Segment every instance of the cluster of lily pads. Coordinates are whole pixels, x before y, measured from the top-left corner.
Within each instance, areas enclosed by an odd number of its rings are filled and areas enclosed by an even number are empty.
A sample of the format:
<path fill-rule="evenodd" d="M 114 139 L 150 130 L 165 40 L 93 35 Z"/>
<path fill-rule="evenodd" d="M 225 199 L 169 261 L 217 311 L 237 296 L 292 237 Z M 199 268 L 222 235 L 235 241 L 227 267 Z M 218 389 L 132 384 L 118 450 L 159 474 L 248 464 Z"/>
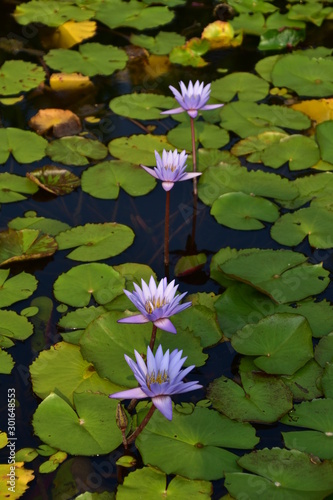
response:
<path fill-rule="evenodd" d="M 137 64 L 141 77 L 166 78 L 178 65 L 191 66 L 208 70 L 208 56 L 217 50 L 236 50 L 253 36 L 262 50 L 292 48 L 306 38 L 308 27 L 328 23 L 333 16 L 332 2 L 289 2 L 281 12 L 279 2 L 231 0 L 216 7 L 207 26 L 191 38 L 169 30 L 169 24 L 184 7 L 185 0 L 141 1 L 65 1 L 33 0 L 16 6 L 14 17 L 20 27 L 29 27 L 41 43 L 38 52 L 17 39 L 0 40 L 0 49 L 16 56 L 1 65 L 0 100 L 5 118 L 8 110 L 29 110 L 25 129 L 9 126 L 6 118 L 0 131 L 0 160 L 7 170 L 0 173 L 0 204 L 17 207 L 21 216 L 7 216 L 9 227 L 0 233 L 0 368 L 5 377 L 26 374 L 27 368 L 15 362 L 15 343 L 29 339 L 37 357 L 29 367 L 33 393 L 41 400 L 33 416 L 33 430 L 41 445 L 17 450 L 16 460 L 17 490 L 12 499 L 21 497 L 36 474 L 55 472 L 54 498 L 71 490 L 71 497 L 112 499 L 155 498 L 160 494 L 184 498 L 217 498 L 222 478 L 228 491 L 224 498 L 327 499 L 333 492 L 333 307 L 323 294 L 330 293 L 330 253 L 332 249 L 333 129 L 333 50 L 322 46 L 262 57 L 251 73 L 236 71 L 220 78 L 215 72 L 210 89 L 210 113 L 202 113 L 207 103 L 199 101 L 186 108 L 184 97 L 199 96 L 199 84 L 186 94 L 173 89 L 181 108 L 173 109 L 176 101 L 166 92 L 134 92 L 113 97 L 99 109 L 95 106 L 101 78 L 113 82 L 138 79 L 133 67 Z M 120 221 L 72 226 L 64 220 L 25 210 L 33 204 L 45 215 L 36 193 L 59 197 L 82 191 L 86 199 L 117 200 L 122 189 L 126 198 L 148 195 L 157 185 L 155 177 L 167 185 L 193 177 L 192 169 L 197 167 L 200 214 L 210 215 L 219 249 L 208 262 L 206 251 L 184 256 L 170 268 L 179 279 L 202 268 L 212 278 L 205 292 L 198 286 L 182 306 L 171 281 L 166 293 L 166 284 L 147 264 L 131 262 L 111 265 L 99 261 L 121 256 L 134 243 L 135 231 Z M 59 258 L 67 252 L 68 268 L 53 281 L 53 298 L 37 296 L 38 281 L 28 268 L 21 272 L 23 261 Z M 87 473 L 79 487 L 72 471 L 77 456 L 99 458 L 114 479 L 116 466 L 130 470 L 117 489 L 100 473 L 97 493 Z M 228 362 L 237 354 L 233 377 L 211 373 L 204 381 L 200 370 L 223 341 L 230 351 Z M 113 116 L 140 127 L 140 133 L 124 137 L 103 137 L 103 119 Z M 86 41 L 95 35 L 99 25 L 108 30 L 122 31 L 131 48 Z M 57 303 L 58 327 L 62 340 L 45 349 L 53 305 Z M 278 423 L 278 447 L 267 446 L 260 427 Z M 40 96 L 72 104 L 70 109 L 35 109 Z M 198 388 L 184 403 L 171 405 L 170 394 Z M 143 398 L 139 403 L 120 407 L 111 395 Z M 7 463 L 0 465 L 0 489 L 6 491 Z M 229 236 L 247 236 L 246 248 L 238 249 Z M 179 166 L 178 175 L 163 178 L 163 167 Z M 164 25 L 166 30 L 154 35 L 136 32 Z M 254 247 L 261 234 L 270 235 L 263 248 Z M 172 319 L 175 336 L 160 329 L 172 329 L 166 318 L 181 309 Z M 126 454 L 135 437 L 136 457 Z M 139 305 L 141 325 L 131 323 Z M 6 451 L 7 435 L 1 432 L 0 445 Z M 155 127 L 162 122 L 167 133 L 159 134 Z M 17 390 L 18 404 L 24 405 L 23 395 Z M 199 386 L 208 383 L 208 398 Z M 152 325 L 155 321 L 156 339 L 152 343 Z M 177 300 L 171 312 L 168 300 Z M 144 467 L 136 467 L 139 455 Z M 141 55 L 133 64 L 133 53 Z M 224 365 L 219 373 L 229 373 Z"/>

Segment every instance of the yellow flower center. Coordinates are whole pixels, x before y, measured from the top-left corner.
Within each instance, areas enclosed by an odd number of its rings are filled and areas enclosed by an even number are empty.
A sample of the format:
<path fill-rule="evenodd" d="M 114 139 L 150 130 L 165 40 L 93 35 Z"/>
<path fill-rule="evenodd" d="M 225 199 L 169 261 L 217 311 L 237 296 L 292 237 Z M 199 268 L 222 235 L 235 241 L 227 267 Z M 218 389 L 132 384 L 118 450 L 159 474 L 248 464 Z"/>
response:
<path fill-rule="evenodd" d="M 167 372 L 165 371 L 161 372 L 159 370 L 156 377 L 154 372 L 146 375 L 146 379 L 147 387 L 150 389 L 151 384 L 156 383 L 157 383 L 160 385 L 165 382 L 169 380 L 169 377 Z"/>
<path fill-rule="evenodd" d="M 172 165 L 165 165 L 164 169 L 165 167 L 165 171 L 166 170 L 170 169 L 172 173 L 173 172 L 176 170 L 176 165 L 170 164 Z"/>
<path fill-rule="evenodd" d="M 155 298 L 151 298 L 151 299 L 146 301 L 145 306 L 145 310 L 146 310 L 148 314 L 152 314 L 155 309 L 160 308 L 166 304 L 167 303 L 164 297 L 162 300 L 159 298 L 156 300 Z"/>

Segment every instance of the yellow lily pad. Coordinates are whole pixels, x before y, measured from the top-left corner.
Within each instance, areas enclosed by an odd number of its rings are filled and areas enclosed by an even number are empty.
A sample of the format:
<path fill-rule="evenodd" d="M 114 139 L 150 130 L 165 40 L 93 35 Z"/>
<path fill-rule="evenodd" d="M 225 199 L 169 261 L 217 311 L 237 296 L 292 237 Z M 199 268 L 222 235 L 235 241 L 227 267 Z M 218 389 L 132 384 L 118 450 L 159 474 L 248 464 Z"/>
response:
<path fill-rule="evenodd" d="M 79 73 L 53 73 L 50 77 L 49 82 L 51 89 L 56 92 L 66 92 L 82 90 L 92 89 L 94 86 L 89 77 L 83 75 Z"/>
<path fill-rule="evenodd" d="M 26 484 L 34 479 L 34 475 L 33 471 L 24 468 L 24 462 L 18 462 L 14 464 L 0 464 L 0 491 L 6 494 L 1 498 L 7 498 L 10 500 L 15 500 L 20 498 L 24 494 L 28 487 Z M 10 478 L 13 477 L 13 480 Z"/>
<path fill-rule="evenodd" d="M 224 47 L 233 47 L 241 45 L 243 38 L 243 34 L 241 33 L 235 36 L 235 31 L 230 23 L 218 20 L 206 26 L 202 33 L 201 38 L 209 41 L 211 49 L 216 49 Z"/>
<path fill-rule="evenodd" d="M 52 129 L 53 135 L 59 138 L 64 136 L 75 135 L 79 133 L 82 129 L 81 123 L 79 117 L 70 110 L 48 108 L 39 110 L 37 114 L 32 117 L 29 121 L 29 126 L 35 130 L 40 136 Z"/>
<path fill-rule="evenodd" d="M 44 37 L 42 41 L 43 46 L 47 49 L 58 48 L 70 48 L 75 45 L 85 40 L 94 36 L 96 32 L 97 26 L 96 21 L 88 21 L 76 22 L 71 20 L 63 24 L 53 31 L 49 35 Z"/>

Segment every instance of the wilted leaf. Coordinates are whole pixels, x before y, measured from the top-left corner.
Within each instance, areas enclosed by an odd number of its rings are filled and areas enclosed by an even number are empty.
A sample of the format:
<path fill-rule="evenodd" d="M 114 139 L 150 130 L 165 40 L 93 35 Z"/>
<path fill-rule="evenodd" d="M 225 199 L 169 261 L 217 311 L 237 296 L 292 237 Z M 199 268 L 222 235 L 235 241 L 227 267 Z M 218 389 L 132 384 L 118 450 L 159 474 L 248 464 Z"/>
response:
<path fill-rule="evenodd" d="M 27 177 L 37 184 L 38 186 L 47 191 L 56 195 L 63 195 L 67 194 L 71 192 L 80 185 L 80 179 L 75 175 L 68 170 L 58 167 L 50 165 L 51 166 L 45 166 L 27 173 Z"/>
<path fill-rule="evenodd" d="M 9 230 L 0 232 L 0 265 L 2 266 L 11 262 L 41 258 L 51 256 L 58 249 L 56 241 L 51 237 L 45 234 L 41 235 L 40 231 L 33 229 L 23 229 L 19 231 L 8 229 Z"/>
<path fill-rule="evenodd" d="M 38 134 L 42 135 L 52 129 L 53 134 L 56 138 L 78 134 L 82 130 L 82 126 L 79 117 L 70 110 L 56 109 L 49 108 L 39 110 L 37 114 L 32 117 L 29 121 L 29 126 L 35 130 Z"/>
<path fill-rule="evenodd" d="M 42 37 L 42 42 L 43 46 L 47 49 L 58 48 L 63 48 L 65 49 L 70 48 L 80 42 L 94 36 L 96 32 L 97 27 L 96 22 L 92 21 L 86 21 L 78 22 L 70 20 L 63 24 L 62 24 L 49 35 Z"/>

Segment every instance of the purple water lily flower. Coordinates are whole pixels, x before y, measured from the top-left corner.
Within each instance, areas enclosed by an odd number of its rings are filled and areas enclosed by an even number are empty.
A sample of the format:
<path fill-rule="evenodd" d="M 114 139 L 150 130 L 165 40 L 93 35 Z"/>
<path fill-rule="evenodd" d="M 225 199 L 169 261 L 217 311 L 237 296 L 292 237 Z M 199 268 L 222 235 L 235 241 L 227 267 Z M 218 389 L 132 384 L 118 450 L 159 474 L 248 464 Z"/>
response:
<path fill-rule="evenodd" d="M 135 289 L 132 293 L 126 290 L 123 291 L 131 301 L 137 308 L 141 314 L 119 319 L 118 322 L 127 323 L 143 323 L 152 322 L 156 327 L 174 334 L 177 333 L 175 327 L 168 318 L 173 315 L 191 306 L 191 301 L 180 305 L 180 301 L 188 292 L 175 296 L 178 286 L 174 286 L 175 280 L 167 284 L 167 278 L 163 278 L 157 286 L 153 277 L 151 276 L 148 286 L 143 279 L 141 281 L 142 285 L 142 289 L 135 283 L 133 283 Z"/>
<path fill-rule="evenodd" d="M 210 98 L 211 84 L 207 84 L 204 88 L 204 83 L 198 81 L 193 85 L 192 81 L 189 81 L 188 89 L 182 81 L 180 83 L 181 93 L 172 86 L 169 86 L 175 97 L 181 107 L 161 112 L 161 114 L 177 114 L 186 111 L 192 119 L 196 118 L 199 110 L 209 110 L 218 108 L 223 106 L 223 104 L 214 104 L 208 105 L 206 104 Z"/>
<path fill-rule="evenodd" d="M 135 350 L 136 363 L 125 354 L 125 358 L 140 386 L 140 387 L 119 392 L 109 395 L 110 398 L 123 399 L 140 399 L 150 397 L 154 405 L 168 420 L 172 420 L 172 401 L 170 396 L 174 394 L 178 394 L 202 388 L 198 381 L 188 382 L 183 382 L 183 379 L 195 366 L 190 366 L 185 369 L 181 369 L 187 357 L 182 358 L 182 351 L 175 350 L 170 353 L 168 349 L 164 355 L 161 344 L 157 349 L 155 357 L 149 347 L 147 349 L 147 366 L 139 353 Z"/>
<path fill-rule="evenodd" d="M 153 169 L 147 167 L 143 165 L 141 165 L 150 175 L 162 181 L 162 186 L 165 191 L 170 191 L 176 181 L 184 181 L 200 175 L 202 173 L 185 173 L 187 156 L 185 149 L 179 155 L 176 148 L 175 152 L 163 150 L 162 158 L 156 150 L 155 153 L 156 162 L 157 166 Z"/>

